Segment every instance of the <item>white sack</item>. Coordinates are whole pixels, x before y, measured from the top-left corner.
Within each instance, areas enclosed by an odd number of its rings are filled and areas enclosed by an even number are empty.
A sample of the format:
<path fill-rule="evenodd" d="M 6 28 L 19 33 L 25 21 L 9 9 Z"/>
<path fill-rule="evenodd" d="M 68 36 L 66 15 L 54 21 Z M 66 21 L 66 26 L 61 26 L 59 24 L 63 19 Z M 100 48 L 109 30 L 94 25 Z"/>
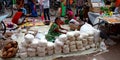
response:
<path fill-rule="evenodd" d="M 55 49 L 54 48 L 54 43 L 50 42 L 48 42 L 47 45 L 47 51 Z"/>
<path fill-rule="evenodd" d="M 62 47 L 57 45 L 54 45 L 55 53 L 56 54 L 58 54 L 62 52 Z"/>
<path fill-rule="evenodd" d="M 64 45 L 63 48 L 63 53 L 69 53 L 70 51 L 69 52 L 70 48 L 69 50 L 69 45 Z"/>
<path fill-rule="evenodd" d="M 55 45 L 54 48 L 56 50 L 62 50 L 62 47 L 57 45 Z"/>
<path fill-rule="evenodd" d="M 65 34 L 63 34 L 59 36 L 59 40 L 63 42 L 65 42 L 67 39 L 67 35 Z"/>
<path fill-rule="evenodd" d="M 38 32 L 35 37 L 36 38 L 41 39 L 45 39 L 45 35 L 43 33 L 39 32 Z"/>
<path fill-rule="evenodd" d="M 41 52 L 43 53 L 38 53 L 36 54 L 40 57 L 44 57 L 46 54 L 46 52 Z"/>
<path fill-rule="evenodd" d="M 68 40 L 73 41 L 75 40 L 74 34 L 73 30 L 72 32 L 67 32 L 67 34 L 66 34 L 68 38 Z"/>
<path fill-rule="evenodd" d="M 88 37 L 88 44 L 91 45 L 94 43 L 94 39 L 93 41 L 94 37 Z"/>
<path fill-rule="evenodd" d="M 71 41 L 70 43 L 70 47 L 71 46 L 76 44 L 75 41 Z"/>
<path fill-rule="evenodd" d="M 84 48 L 89 49 L 91 47 L 88 45 Z"/>
<path fill-rule="evenodd" d="M 80 41 L 84 39 L 84 37 L 85 36 L 81 35 L 77 37 L 77 40 Z"/>
<path fill-rule="evenodd" d="M 38 53 L 43 52 L 45 52 L 45 49 L 47 48 L 43 47 L 37 47 L 37 51 Z"/>
<path fill-rule="evenodd" d="M 30 45 L 31 48 L 37 48 L 40 40 L 35 38 Z"/>
<path fill-rule="evenodd" d="M 92 48 L 95 48 L 95 44 L 93 44 L 89 46 Z"/>
<path fill-rule="evenodd" d="M 26 41 L 22 41 L 21 44 L 22 46 L 27 48 L 30 47 L 30 44 L 26 43 Z"/>
<path fill-rule="evenodd" d="M 38 44 L 39 47 L 47 47 L 47 40 L 45 39 L 41 39 Z"/>
<path fill-rule="evenodd" d="M 36 49 L 32 48 L 28 48 L 27 51 L 28 52 L 36 52 Z"/>
<path fill-rule="evenodd" d="M 25 38 L 24 36 L 26 43 L 31 43 L 34 38 L 35 37 L 31 34 L 27 34 L 26 36 L 25 34 Z"/>
<path fill-rule="evenodd" d="M 64 45 L 64 42 L 62 42 L 58 39 L 55 40 L 55 45 L 62 46 Z"/>
<path fill-rule="evenodd" d="M 93 26 L 87 23 L 86 23 L 82 26 L 81 27 L 80 32 L 88 33 L 90 31 L 94 31 L 94 28 L 92 27 Z"/>
<path fill-rule="evenodd" d="M 31 57 L 35 57 L 36 56 L 36 52 L 27 52 L 28 56 Z"/>
<path fill-rule="evenodd" d="M 76 39 L 79 35 L 80 37 L 80 31 L 74 31 L 74 35 Z"/>
<path fill-rule="evenodd" d="M 82 42 L 84 47 L 88 45 L 88 43 L 87 39 L 83 39 Z"/>
<path fill-rule="evenodd" d="M 82 32 L 79 34 L 84 38 L 86 38 L 90 35 L 88 33 Z"/>
<path fill-rule="evenodd" d="M 82 41 L 75 41 L 76 43 L 76 45 L 82 45 Z"/>
<path fill-rule="evenodd" d="M 21 59 L 22 58 L 27 58 L 28 57 L 27 52 L 23 52 L 25 53 L 19 53 Z"/>
<path fill-rule="evenodd" d="M 27 51 L 27 49 L 25 47 L 19 46 L 19 53 L 22 53 Z"/>
<path fill-rule="evenodd" d="M 55 50 L 55 54 L 59 54 L 62 53 L 62 50 Z"/>
<path fill-rule="evenodd" d="M 54 54 L 54 50 L 51 50 L 47 51 L 48 55 L 50 55 Z"/>
<path fill-rule="evenodd" d="M 72 32 L 67 32 L 67 34 L 66 34 L 68 38 L 71 37 L 75 36 L 74 35 L 74 31 L 70 31 Z"/>
<path fill-rule="evenodd" d="M 75 51 L 76 49 L 76 45 L 72 45 L 71 47 L 70 45 L 70 51 Z"/>
<path fill-rule="evenodd" d="M 70 43 L 69 39 L 68 41 L 67 39 L 65 43 L 63 44 L 67 45 L 71 44 Z"/>
<path fill-rule="evenodd" d="M 73 50 L 71 50 L 71 52 L 75 52 L 79 50 L 75 49 Z"/>
<path fill-rule="evenodd" d="M 26 33 L 30 34 L 35 35 L 35 32 L 33 31 L 29 31 Z"/>
<path fill-rule="evenodd" d="M 91 26 L 90 24 L 86 23 L 81 27 L 80 32 L 84 33 L 82 32 L 87 33 L 90 35 L 94 35 L 93 34 L 95 35 L 95 40 L 98 40 L 100 36 L 99 35 L 100 31 Z"/>

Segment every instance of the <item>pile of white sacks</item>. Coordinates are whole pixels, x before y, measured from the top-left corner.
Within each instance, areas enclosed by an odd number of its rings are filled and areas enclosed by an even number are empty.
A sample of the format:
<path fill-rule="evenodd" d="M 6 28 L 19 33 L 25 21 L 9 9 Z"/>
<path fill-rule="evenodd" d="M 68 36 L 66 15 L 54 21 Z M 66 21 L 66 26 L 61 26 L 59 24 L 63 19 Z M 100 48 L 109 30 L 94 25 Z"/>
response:
<path fill-rule="evenodd" d="M 78 31 L 73 31 L 71 32 L 67 32 L 67 34 L 63 34 L 58 37 L 55 41 L 54 43 L 50 42 L 49 42 L 45 39 L 38 39 L 33 36 L 35 35 L 29 34 L 25 35 L 25 39 L 21 44 L 20 46 L 19 44 L 19 50 L 17 55 L 22 58 L 31 57 L 37 56 L 42 57 L 48 55 L 59 54 L 63 53 L 67 53 L 79 51 L 83 51 L 91 48 L 95 48 L 96 46 L 95 38 L 93 37 L 97 37 L 95 36 L 96 32 L 93 32 L 89 31 L 89 33 Z M 98 36 L 100 35 L 96 35 Z"/>

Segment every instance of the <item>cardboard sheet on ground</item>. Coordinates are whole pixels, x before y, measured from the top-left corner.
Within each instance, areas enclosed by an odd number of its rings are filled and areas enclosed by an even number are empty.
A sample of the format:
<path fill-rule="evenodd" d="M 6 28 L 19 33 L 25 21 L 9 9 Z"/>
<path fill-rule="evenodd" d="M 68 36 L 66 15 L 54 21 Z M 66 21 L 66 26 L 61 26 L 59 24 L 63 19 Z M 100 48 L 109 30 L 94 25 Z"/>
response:
<path fill-rule="evenodd" d="M 28 23 L 25 23 L 21 25 L 20 26 L 20 27 L 24 27 L 24 26 L 28 27 L 33 26 L 43 26 L 45 24 L 42 22 L 34 22 L 36 23 L 30 22 L 26 22 Z"/>

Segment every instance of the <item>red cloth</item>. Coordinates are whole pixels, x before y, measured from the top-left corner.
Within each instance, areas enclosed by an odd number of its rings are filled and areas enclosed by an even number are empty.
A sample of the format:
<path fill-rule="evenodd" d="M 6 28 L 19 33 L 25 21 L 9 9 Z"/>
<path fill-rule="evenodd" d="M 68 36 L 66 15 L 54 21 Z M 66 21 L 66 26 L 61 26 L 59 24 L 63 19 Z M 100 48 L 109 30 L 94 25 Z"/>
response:
<path fill-rule="evenodd" d="M 18 24 L 19 18 L 21 17 L 23 13 L 21 12 L 16 12 L 13 18 L 12 19 L 12 23 Z"/>
<path fill-rule="evenodd" d="M 120 4 L 120 0 L 116 0 L 115 5 L 117 8 Z"/>

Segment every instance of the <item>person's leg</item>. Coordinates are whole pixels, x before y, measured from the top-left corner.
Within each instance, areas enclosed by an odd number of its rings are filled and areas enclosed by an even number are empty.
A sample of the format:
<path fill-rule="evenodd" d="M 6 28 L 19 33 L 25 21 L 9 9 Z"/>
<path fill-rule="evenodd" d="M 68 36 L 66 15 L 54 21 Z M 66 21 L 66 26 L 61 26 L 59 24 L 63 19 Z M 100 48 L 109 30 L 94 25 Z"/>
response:
<path fill-rule="evenodd" d="M 78 5 L 76 8 L 76 15 L 78 15 Z"/>
<path fill-rule="evenodd" d="M 46 12 L 48 19 L 49 20 L 50 20 L 49 9 L 48 7 L 46 11 Z"/>
<path fill-rule="evenodd" d="M 45 20 L 47 20 L 46 15 L 46 9 L 44 9 L 44 16 Z"/>
<path fill-rule="evenodd" d="M 40 11 L 40 16 L 42 13 L 42 5 L 39 5 Z"/>

